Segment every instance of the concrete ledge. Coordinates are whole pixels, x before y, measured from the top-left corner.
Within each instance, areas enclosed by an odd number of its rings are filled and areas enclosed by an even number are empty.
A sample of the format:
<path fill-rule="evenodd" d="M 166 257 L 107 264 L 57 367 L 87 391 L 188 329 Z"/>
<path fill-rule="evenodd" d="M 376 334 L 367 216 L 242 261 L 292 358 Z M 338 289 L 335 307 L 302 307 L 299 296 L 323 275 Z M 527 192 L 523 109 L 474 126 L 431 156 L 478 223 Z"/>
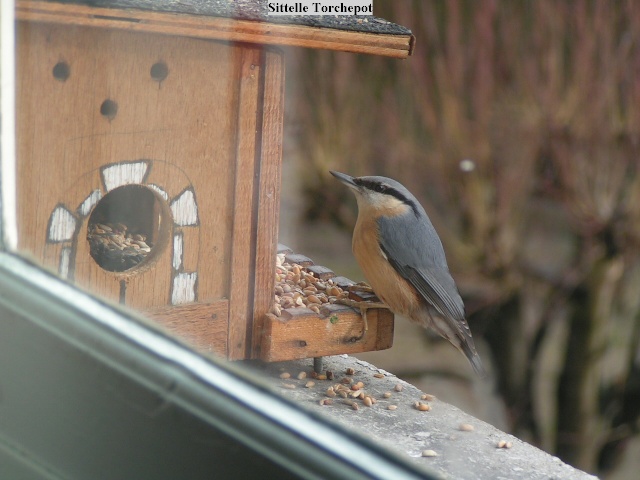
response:
<path fill-rule="evenodd" d="M 312 378 L 312 359 L 266 364 L 254 364 L 261 376 L 281 391 L 282 396 L 294 402 L 371 439 L 390 449 L 409 457 L 414 462 L 440 474 L 445 478 L 474 479 L 576 479 L 584 480 L 597 478 L 576 469 L 535 447 L 495 428 L 438 399 L 421 400 L 423 392 L 392 374 L 361 360 L 345 355 L 324 357 L 324 369 L 333 372 L 333 380 Z M 321 400 L 330 398 L 325 394 L 328 388 L 339 383 L 345 377 L 364 384 L 363 391 L 378 402 L 369 407 L 360 399 L 348 397 L 358 405 L 358 411 L 353 408 L 340 396 L 333 397 L 330 405 L 320 405 Z M 427 403 L 431 410 L 421 411 L 414 406 L 415 402 Z M 437 456 L 423 457 L 424 450 L 432 450 Z M 354 376 L 344 374 L 349 367 L 355 370 Z M 390 398 L 384 398 L 384 392 L 391 392 Z M 397 406 L 396 410 L 388 410 L 389 405 Z"/>

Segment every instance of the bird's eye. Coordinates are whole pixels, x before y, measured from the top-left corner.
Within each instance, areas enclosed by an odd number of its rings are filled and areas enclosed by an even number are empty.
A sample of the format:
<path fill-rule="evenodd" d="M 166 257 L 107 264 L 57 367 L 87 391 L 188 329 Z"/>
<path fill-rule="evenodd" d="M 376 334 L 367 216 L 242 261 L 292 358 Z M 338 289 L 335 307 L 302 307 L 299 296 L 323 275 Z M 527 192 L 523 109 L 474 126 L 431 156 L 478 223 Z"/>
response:
<path fill-rule="evenodd" d="M 375 191 L 379 193 L 385 193 L 387 189 L 387 188 L 385 185 L 381 184 L 377 184 L 375 187 Z"/>

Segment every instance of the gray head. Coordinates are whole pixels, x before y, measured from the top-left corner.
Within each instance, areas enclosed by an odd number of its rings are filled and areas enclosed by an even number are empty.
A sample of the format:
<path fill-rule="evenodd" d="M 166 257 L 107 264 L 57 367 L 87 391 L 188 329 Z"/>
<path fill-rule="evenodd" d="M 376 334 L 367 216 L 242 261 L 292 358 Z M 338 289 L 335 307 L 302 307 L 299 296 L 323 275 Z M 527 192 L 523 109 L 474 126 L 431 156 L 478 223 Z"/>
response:
<path fill-rule="evenodd" d="M 359 210 L 366 210 L 371 209 L 387 216 L 393 216 L 411 212 L 418 218 L 422 216 L 426 216 L 424 210 L 416 198 L 400 183 L 390 178 L 379 176 L 373 176 L 353 177 L 339 172 L 331 171 L 330 173 L 346 185 L 355 193 L 358 204 Z"/>

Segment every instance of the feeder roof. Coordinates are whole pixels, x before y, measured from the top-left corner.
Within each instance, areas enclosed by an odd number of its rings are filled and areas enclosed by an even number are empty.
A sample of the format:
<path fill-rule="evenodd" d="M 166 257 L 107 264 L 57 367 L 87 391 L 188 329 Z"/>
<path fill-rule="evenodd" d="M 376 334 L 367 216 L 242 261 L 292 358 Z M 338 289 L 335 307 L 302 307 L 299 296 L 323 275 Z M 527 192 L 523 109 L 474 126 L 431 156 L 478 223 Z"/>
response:
<path fill-rule="evenodd" d="M 285 45 L 383 55 L 402 58 L 412 54 L 414 38 L 410 30 L 404 27 L 374 16 L 336 15 L 291 15 L 284 16 L 268 15 L 268 2 L 263 0 L 25 0 L 17 0 L 17 18 L 26 20 L 90 25 L 96 27 L 119 28 L 129 30 L 147 31 L 172 33 L 195 37 L 265 44 Z"/>

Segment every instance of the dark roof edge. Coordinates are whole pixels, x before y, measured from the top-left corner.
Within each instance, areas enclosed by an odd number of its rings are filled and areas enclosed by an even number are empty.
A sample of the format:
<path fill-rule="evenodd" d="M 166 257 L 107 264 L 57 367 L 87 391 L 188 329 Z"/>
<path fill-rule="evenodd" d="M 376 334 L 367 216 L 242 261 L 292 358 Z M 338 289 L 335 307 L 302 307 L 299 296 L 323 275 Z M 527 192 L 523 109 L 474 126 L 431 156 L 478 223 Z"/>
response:
<path fill-rule="evenodd" d="M 366 33 L 392 35 L 411 35 L 411 30 L 378 17 L 370 16 L 336 15 L 314 16 L 304 15 L 282 16 L 268 15 L 267 1 L 251 0 L 44 0 L 48 3 L 60 3 L 84 5 L 104 8 L 145 10 L 158 12 L 177 13 L 244 20 L 315 27 Z"/>

